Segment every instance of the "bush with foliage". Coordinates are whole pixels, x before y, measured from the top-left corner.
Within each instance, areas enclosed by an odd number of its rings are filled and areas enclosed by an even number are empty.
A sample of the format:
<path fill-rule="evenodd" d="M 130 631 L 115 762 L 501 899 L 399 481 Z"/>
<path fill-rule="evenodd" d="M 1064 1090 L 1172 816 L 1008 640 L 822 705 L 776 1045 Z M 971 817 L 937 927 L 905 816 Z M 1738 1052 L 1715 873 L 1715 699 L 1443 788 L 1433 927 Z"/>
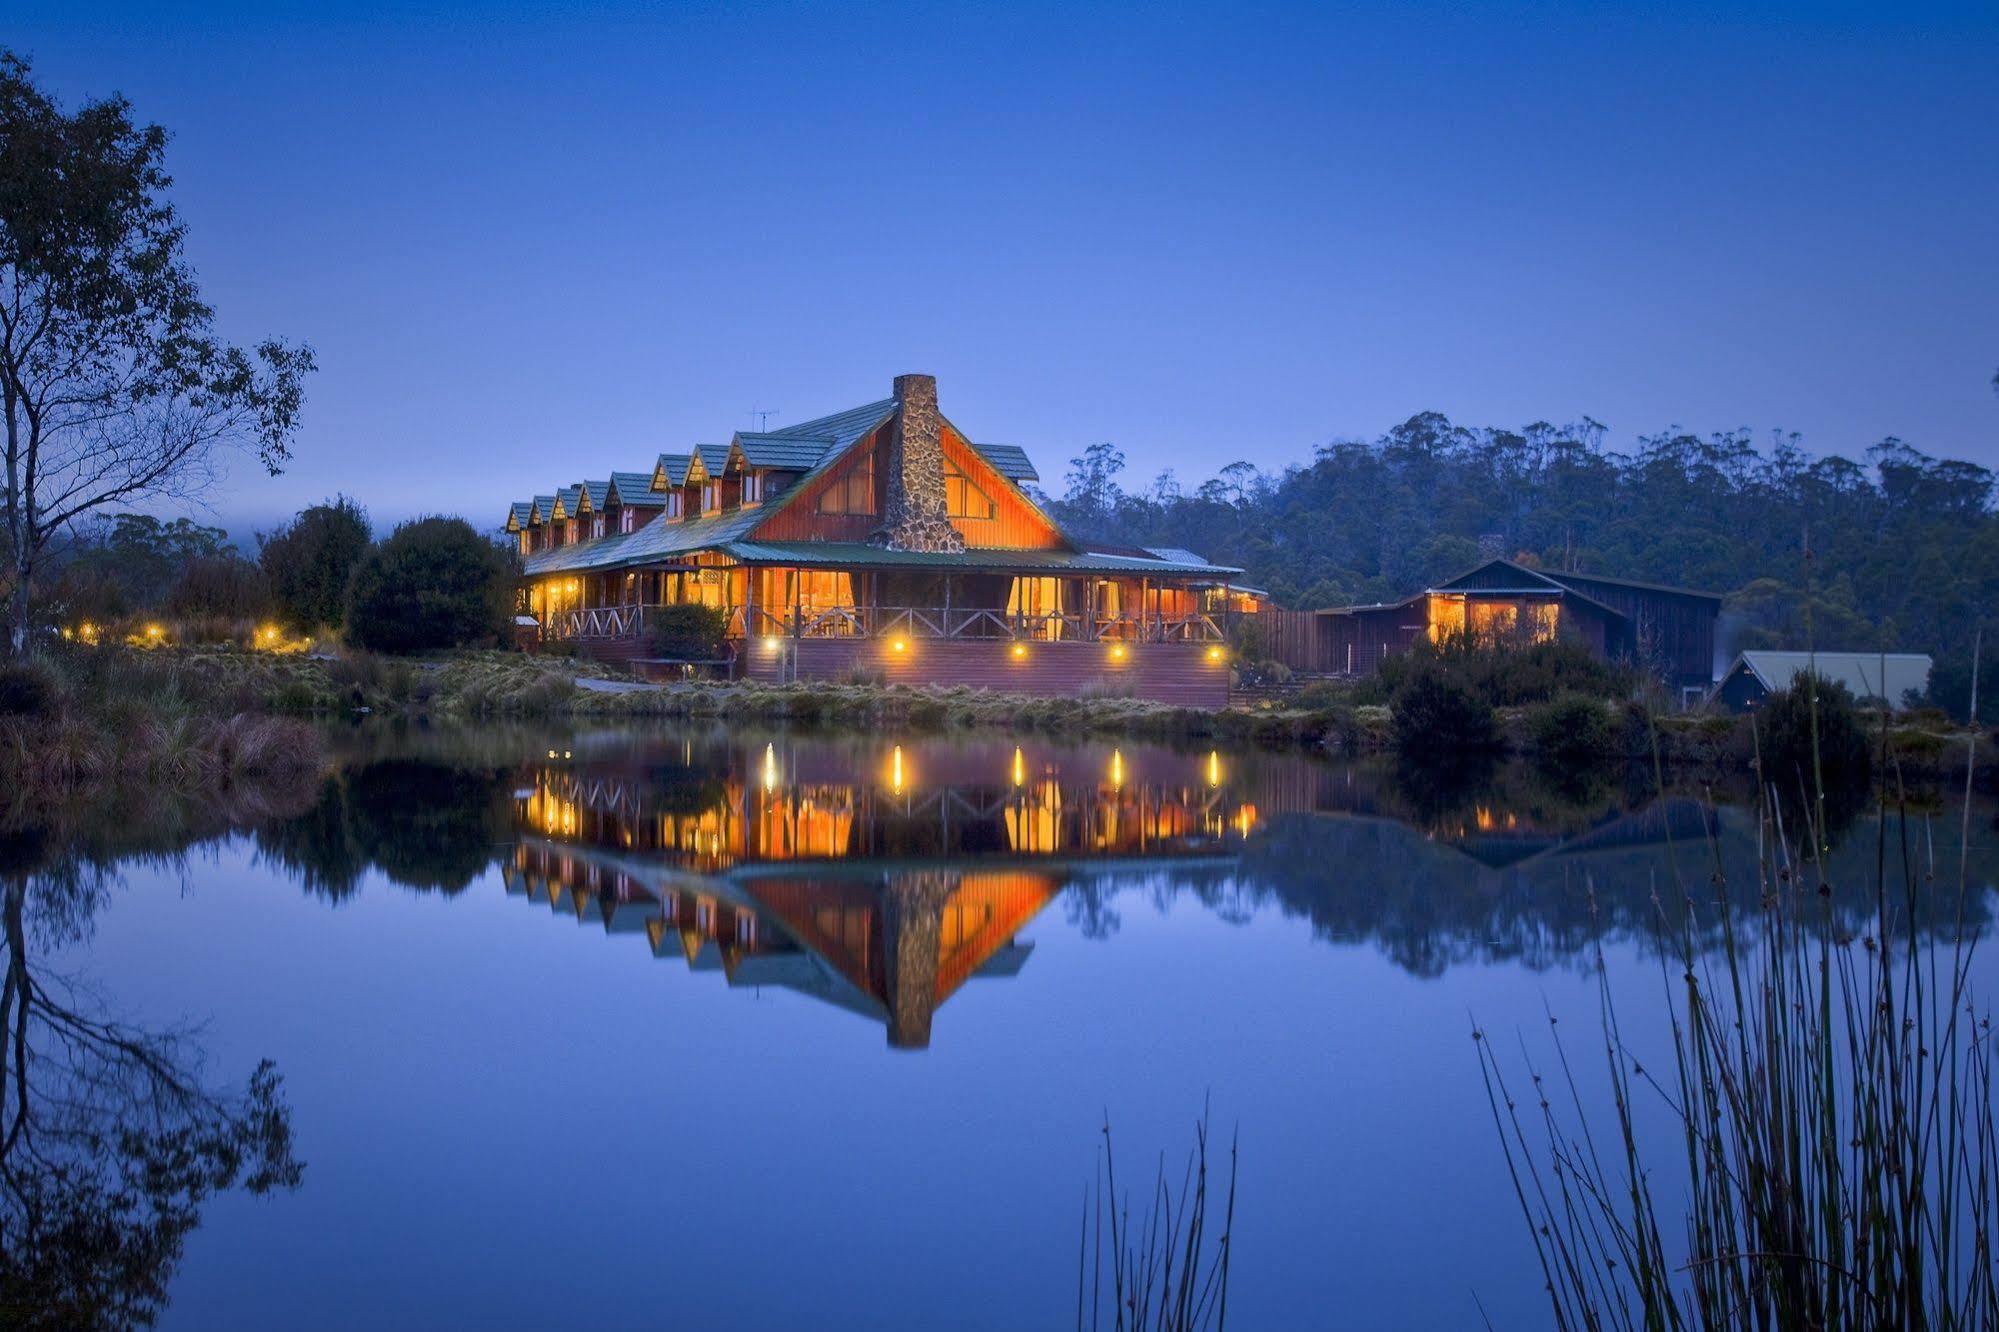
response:
<path fill-rule="evenodd" d="M 1443 670 L 1431 669 L 1412 673 L 1396 690 L 1392 699 L 1392 737 L 1398 753 L 1422 760 L 1473 752 L 1488 752 L 1499 747 L 1499 733 L 1493 708 L 1479 693 Z"/>
<path fill-rule="evenodd" d="M 270 587 L 260 567 L 229 550 L 225 553 L 190 557 L 182 566 L 165 600 L 164 609 L 175 617 L 213 617 L 236 620 L 250 620 L 265 616 L 271 611 Z"/>
<path fill-rule="evenodd" d="M 1437 673 L 1474 693 L 1492 707 L 1520 706 L 1548 701 L 1566 692 L 1605 700 L 1628 697 L 1639 687 L 1639 677 L 1633 668 L 1601 659 L 1582 644 L 1560 638 L 1524 646 L 1484 643 L 1464 637 L 1452 637 L 1439 644 L 1421 638 L 1406 652 L 1389 656 L 1380 665 L 1381 683 L 1391 696 L 1415 675 Z"/>
<path fill-rule="evenodd" d="M 428 517 L 406 522 L 370 550 L 354 571 L 345 612 L 345 629 L 351 642 L 369 649 L 400 654 L 493 642 L 503 634 L 514 602 L 515 558 L 458 518 Z"/>
<path fill-rule="evenodd" d="M 303 632 L 323 626 L 336 629 L 343 625 L 347 591 L 354 571 L 367 553 L 373 533 L 365 511 L 352 499 L 341 495 L 303 510 L 278 532 L 262 539 L 259 560 L 286 624 Z"/>
<path fill-rule="evenodd" d="M 1603 700 L 1569 692 L 1532 708 L 1527 715 L 1527 734 L 1532 748 L 1543 759 L 1566 763 L 1589 763 L 1618 755 L 1623 749 L 1623 713 L 1614 718 L 1609 706 Z"/>
<path fill-rule="evenodd" d="M 1871 748 L 1858 706 L 1850 690 L 1842 683 L 1800 673 L 1788 689 L 1771 693 L 1753 713 L 1757 754 L 1763 777 L 1787 799 L 1799 791 L 1822 789 L 1830 802 L 1867 791 L 1872 772 Z"/>
<path fill-rule="evenodd" d="M 660 658 L 688 661 L 711 661 L 721 657 L 728 623 L 728 613 L 719 608 L 693 604 L 681 604 L 647 611 L 653 654 Z"/>

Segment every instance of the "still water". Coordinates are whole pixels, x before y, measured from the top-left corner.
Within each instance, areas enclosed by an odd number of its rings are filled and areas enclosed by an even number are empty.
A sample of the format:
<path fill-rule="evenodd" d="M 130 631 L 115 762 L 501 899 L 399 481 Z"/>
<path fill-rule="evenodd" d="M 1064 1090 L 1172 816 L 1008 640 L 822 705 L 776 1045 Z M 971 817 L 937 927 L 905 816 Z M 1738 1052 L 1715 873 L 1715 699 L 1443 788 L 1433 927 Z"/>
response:
<path fill-rule="evenodd" d="M 1646 797 L 1608 780 L 1548 784 L 1514 769 L 1431 780 L 1293 757 L 1042 741 L 834 738 L 716 729 L 350 733 L 331 776 L 186 808 L 146 803 L 78 832 L 8 845 L 10 971 L 51 995 L 30 1074 L 92 1086 L 72 1015 L 169 1048 L 201 1086 L 240 1085 L 264 1058 L 281 1074 L 302 1180 L 258 1197 L 232 1187 L 199 1204 L 176 1271 L 153 1299 L 167 1328 L 388 1327 L 1044 1328 L 1074 1325 L 1079 1220 L 1108 1115 L 1135 1180 L 1163 1154 L 1177 1172 L 1201 1113 L 1241 1142 L 1231 1327 L 1539 1326 L 1539 1280 L 1492 1130 L 1469 1027 L 1540 1040 L 1550 1010 L 1585 1032 L 1597 1013 L 1589 962 L 1601 941 L 1631 1043 L 1663 1042 L 1655 898 L 1722 865 L 1749 898 L 1757 821 L 1743 808 Z M 1911 854 L 1957 860 L 1953 813 L 1888 830 Z M 1860 819 L 1836 852 L 1858 880 L 1874 860 L 1877 827 Z M 1975 880 L 1998 879 L 1989 811 L 1978 812 L 1970 851 Z"/>

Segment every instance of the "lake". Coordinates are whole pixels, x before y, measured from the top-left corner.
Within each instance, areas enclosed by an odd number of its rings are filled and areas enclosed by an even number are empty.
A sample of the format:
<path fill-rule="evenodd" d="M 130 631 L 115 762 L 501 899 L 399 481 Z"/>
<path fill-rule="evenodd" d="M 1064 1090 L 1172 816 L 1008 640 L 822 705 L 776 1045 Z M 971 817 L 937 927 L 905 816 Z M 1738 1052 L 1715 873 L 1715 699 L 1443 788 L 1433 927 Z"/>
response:
<path fill-rule="evenodd" d="M 358 730 L 337 736 L 338 771 L 298 788 L 185 803 L 142 801 L 61 837 L 13 838 L 0 862 L 16 891 L 11 970 L 49 983 L 64 1010 L 164 1039 L 211 1085 L 239 1085 L 264 1058 L 282 1075 L 302 1182 L 258 1197 L 230 1188 L 205 1201 L 162 1302 L 164 1328 L 471 1327 L 1032 1328 L 1073 1326 L 1080 1222 L 1110 1120 L 1121 1178 L 1143 1190 L 1162 1155 L 1176 1180 L 1201 1116 L 1240 1149 L 1230 1327 L 1544 1326 L 1547 1312 L 1469 1036 L 1474 1020 L 1510 1048 L 1544 1049 L 1550 1012 L 1575 1036 L 1584 1100 L 1602 1086 L 1593 957 L 1600 943 L 1629 1043 L 1665 1048 L 1657 905 L 1723 868 L 1734 910 L 1753 908 L 1757 818 L 1738 804 L 1647 797 L 1640 777 L 1545 779 L 1519 768 L 1426 775 L 1293 756 L 1008 738 L 845 737 L 654 727 Z M 1840 909 L 1862 929 L 1878 838 L 1956 878 L 1958 815 L 1849 824 L 1832 856 Z M 1977 808 L 1969 854 L 1983 921 L 1999 871 L 1991 809 Z M 55 1025 L 29 1069 L 48 1080 L 81 1058 Z M 1663 1167 L 1677 1169 L 1669 1127 L 1654 1122 Z M 1689 927 L 1718 938 L 1719 903 Z"/>

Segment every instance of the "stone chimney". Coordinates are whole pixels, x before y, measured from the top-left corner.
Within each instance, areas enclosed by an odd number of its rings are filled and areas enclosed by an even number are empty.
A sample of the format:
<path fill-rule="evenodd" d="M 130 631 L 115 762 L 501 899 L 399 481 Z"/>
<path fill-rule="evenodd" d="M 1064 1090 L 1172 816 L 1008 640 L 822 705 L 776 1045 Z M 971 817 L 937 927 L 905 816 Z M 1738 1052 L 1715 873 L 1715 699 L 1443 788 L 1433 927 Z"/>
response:
<path fill-rule="evenodd" d="M 907 373 L 894 379 L 894 395 L 897 406 L 886 447 L 883 522 L 869 537 L 870 543 L 893 550 L 916 552 L 959 552 L 965 549 L 964 538 L 949 521 L 944 478 L 940 417 L 934 376 Z"/>

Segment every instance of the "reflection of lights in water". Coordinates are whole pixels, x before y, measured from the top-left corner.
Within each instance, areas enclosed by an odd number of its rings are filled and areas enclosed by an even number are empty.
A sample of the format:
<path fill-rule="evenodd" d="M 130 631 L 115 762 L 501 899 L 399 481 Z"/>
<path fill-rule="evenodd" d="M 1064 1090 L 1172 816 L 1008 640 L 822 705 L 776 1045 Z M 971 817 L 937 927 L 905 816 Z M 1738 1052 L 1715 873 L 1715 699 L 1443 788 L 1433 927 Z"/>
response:
<path fill-rule="evenodd" d="M 1256 809 L 1254 805 L 1244 804 L 1239 809 L 1236 820 L 1238 830 L 1241 836 L 1246 838 L 1250 835 L 1256 820 Z"/>
<path fill-rule="evenodd" d="M 891 774 L 891 789 L 898 793 L 903 791 L 905 784 L 904 757 L 902 747 L 898 745 L 894 747 L 892 755 Z"/>
<path fill-rule="evenodd" d="M 1110 772 L 1110 782 L 1113 787 L 1121 788 L 1125 780 L 1125 765 L 1121 749 L 1114 749 L 1111 761 Z"/>
<path fill-rule="evenodd" d="M 778 774 L 773 744 L 767 743 L 762 766 L 762 783 L 766 792 L 774 792 L 778 783 Z"/>
<path fill-rule="evenodd" d="M 1017 746 L 1013 754 L 1011 768 L 1011 777 L 1012 783 L 1016 788 L 1025 785 L 1026 771 L 1023 751 Z"/>
<path fill-rule="evenodd" d="M 1206 773 L 1207 784 L 1211 787 L 1220 786 L 1222 778 L 1218 752 L 1212 750 L 1207 758 Z"/>

